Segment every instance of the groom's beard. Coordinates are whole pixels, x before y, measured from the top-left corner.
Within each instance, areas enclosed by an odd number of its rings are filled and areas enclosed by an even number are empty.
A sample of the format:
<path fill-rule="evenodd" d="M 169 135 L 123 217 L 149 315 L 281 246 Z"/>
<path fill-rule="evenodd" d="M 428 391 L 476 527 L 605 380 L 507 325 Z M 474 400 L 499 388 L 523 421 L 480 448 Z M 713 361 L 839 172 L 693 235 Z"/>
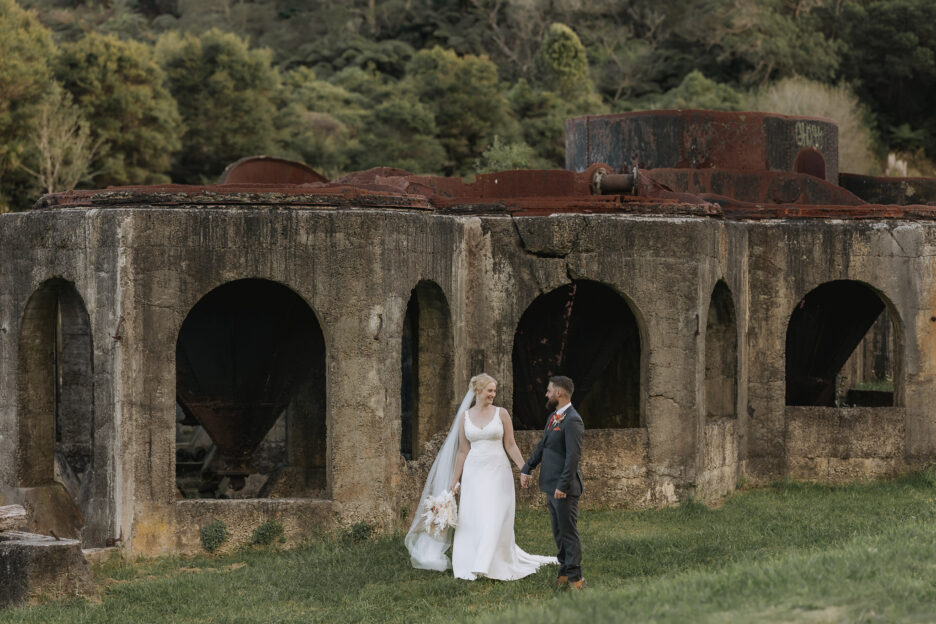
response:
<path fill-rule="evenodd" d="M 547 411 L 554 411 L 558 404 L 558 400 L 548 400 L 545 407 Z"/>

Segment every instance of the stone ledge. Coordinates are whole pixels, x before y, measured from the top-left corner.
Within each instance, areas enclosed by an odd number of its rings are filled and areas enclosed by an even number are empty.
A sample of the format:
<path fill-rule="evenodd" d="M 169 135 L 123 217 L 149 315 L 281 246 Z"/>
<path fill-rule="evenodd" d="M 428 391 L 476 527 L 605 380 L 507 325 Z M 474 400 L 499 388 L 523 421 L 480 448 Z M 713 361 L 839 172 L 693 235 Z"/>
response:
<path fill-rule="evenodd" d="M 22 605 L 41 595 L 47 596 L 86 595 L 93 593 L 93 585 L 89 566 L 82 553 L 79 540 L 59 539 L 47 536 L 17 531 L 0 532 L 0 607 Z"/>

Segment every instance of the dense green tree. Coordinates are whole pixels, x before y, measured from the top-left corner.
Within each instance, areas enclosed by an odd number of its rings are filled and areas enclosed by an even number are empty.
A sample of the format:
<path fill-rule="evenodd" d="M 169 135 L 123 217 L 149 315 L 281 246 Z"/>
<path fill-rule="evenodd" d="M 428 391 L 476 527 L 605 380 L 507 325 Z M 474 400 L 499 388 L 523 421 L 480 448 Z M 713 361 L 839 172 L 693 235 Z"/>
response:
<path fill-rule="evenodd" d="M 547 30 L 534 60 L 536 78 L 535 87 L 522 78 L 506 93 L 515 117 L 519 120 L 521 136 L 525 144 L 531 147 L 536 157 L 530 166 L 549 167 L 564 167 L 565 139 L 565 122 L 567 118 L 590 114 L 599 114 L 607 111 L 589 76 L 587 56 L 584 46 L 572 30 L 563 24 L 555 23 Z M 511 143 L 501 143 L 507 147 Z"/>
<path fill-rule="evenodd" d="M 502 143 L 499 137 L 495 136 L 491 146 L 483 152 L 482 156 L 476 162 L 475 167 L 476 173 L 482 173 L 518 169 L 533 169 L 552 168 L 540 164 L 541 160 L 530 146 L 521 141 L 509 143 Z"/>
<path fill-rule="evenodd" d="M 574 31 L 564 24 L 554 23 L 549 28 L 535 57 L 534 66 L 538 85 L 545 90 L 554 91 L 564 97 L 569 97 L 583 91 L 592 89 L 592 83 L 590 78 L 586 51 L 579 38 Z"/>
<path fill-rule="evenodd" d="M 150 29 L 147 17 L 141 10 L 141 3 L 136 0 L 106 0 L 102 1 L 88 0 L 20 0 L 20 5 L 36 9 L 42 22 L 54 32 L 57 42 L 75 42 L 89 32 L 101 34 L 114 34 L 124 38 L 144 39 L 148 37 Z"/>
<path fill-rule="evenodd" d="M 27 180 L 18 168 L 27 149 L 35 119 L 38 113 L 38 105 L 47 90 L 51 75 L 50 62 L 54 53 L 51 35 L 39 22 L 34 13 L 28 12 L 19 7 L 14 0 L 0 0 L 0 83 L 0 185 L 0 212 L 12 205 L 18 208 L 25 207 L 28 198 L 19 195 L 13 190 L 13 186 L 22 186 Z"/>
<path fill-rule="evenodd" d="M 166 182 L 172 154 L 179 148 L 180 121 L 176 103 L 164 85 L 165 77 L 154 58 L 151 47 L 137 42 L 120 40 L 116 36 L 91 33 L 76 42 L 63 45 L 55 64 L 55 76 L 73 96 L 91 127 L 93 137 L 108 144 L 92 166 L 97 172 L 93 182 L 99 185 L 122 185 Z"/>
<path fill-rule="evenodd" d="M 646 96 L 655 97 L 677 86 L 688 73 L 695 70 L 720 83 L 735 87 L 748 88 L 791 75 L 798 75 L 821 80 L 831 80 L 839 59 L 839 47 L 822 32 L 821 22 L 815 12 L 816 2 L 779 0 L 633 0 L 625 4 L 614 0 L 594 0 L 564 14 L 564 20 L 580 33 L 587 50 L 599 91 L 609 102 L 636 101 L 633 106 L 640 106 L 640 99 Z M 633 108 L 623 103 L 619 108 Z"/>
<path fill-rule="evenodd" d="M 366 109 L 369 101 L 365 97 L 323 80 L 319 80 L 311 69 L 303 67 L 285 73 L 282 89 L 277 98 L 277 113 L 275 121 L 278 132 L 278 139 L 284 156 L 303 161 L 327 177 L 334 178 L 350 169 L 353 155 L 359 151 L 358 134 L 365 118 L 369 113 Z"/>
<path fill-rule="evenodd" d="M 717 9 L 724 18 L 709 19 L 710 28 L 705 31 L 708 36 L 703 40 L 715 53 L 703 68 L 707 74 L 721 81 L 725 78 L 745 86 L 762 85 L 769 81 L 797 75 L 812 79 L 826 81 L 832 79 L 839 63 L 838 46 L 821 32 L 819 20 L 810 9 L 815 3 L 805 1 L 773 0 L 719 0 Z"/>
<path fill-rule="evenodd" d="M 351 67 L 332 76 L 331 81 L 319 80 L 310 69 L 300 68 L 286 73 L 281 98 L 284 103 L 277 116 L 281 148 L 285 155 L 301 159 L 331 178 L 351 170 L 382 166 L 396 167 L 417 173 L 440 173 L 445 163 L 445 151 L 436 136 L 437 128 L 432 111 L 418 99 L 408 83 L 393 80 L 377 72 Z"/>
<path fill-rule="evenodd" d="M 355 160 L 359 169 L 381 166 L 397 167 L 415 173 L 439 174 L 446 164 L 446 152 L 441 141 L 436 138 L 435 120 L 428 106 L 401 93 L 395 93 L 377 104 L 362 130 L 361 149 Z M 460 163 L 462 171 L 468 168 Z"/>
<path fill-rule="evenodd" d="M 850 3 L 842 10 L 840 27 L 842 39 L 848 51 L 843 57 L 842 76 L 854 85 L 859 98 L 868 103 L 877 118 L 880 132 L 888 143 L 899 149 L 910 150 L 923 147 L 930 156 L 936 156 L 936 118 L 932 113 L 932 104 L 936 97 L 936 4 L 928 0 L 877 0 L 864 3 Z"/>
<path fill-rule="evenodd" d="M 469 55 L 462 57 L 449 50 L 436 47 L 430 50 L 423 50 L 416 54 L 408 66 L 407 81 L 420 101 L 433 112 L 438 132 L 438 137 L 445 150 L 447 159 L 445 169 L 447 173 L 465 174 L 470 172 L 474 162 L 491 143 L 497 134 L 510 141 L 517 135 L 517 127 L 499 81 L 496 67 L 488 58 Z"/>
<path fill-rule="evenodd" d="M 440 139 L 435 116 L 431 107 L 420 101 L 411 83 L 405 80 L 395 81 L 373 71 L 349 68 L 335 75 L 332 81 L 334 85 L 362 98 L 363 109 L 357 112 L 352 106 L 335 111 L 335 115 L 344 120 L 355 129 L 358 144 L 350 146 L 350 168 L 363 169 L 378 166 L 398 167 L 415 173 L 440 174 L 446 163 L 446 152 Z"/>
<path fill-rule="evenodd" d="M 565 121 L 570 118 L 590 114 L 601 114 L 607 112 L 606 108 L 594 92 L 581 94 L 579 98 L 564 98 L 555 92 L 535 89 L 525 80 L 521 79 L 506 94 L 514 115 L 519 124 L 521 140 L 532 149 L 536 157 L 530 165 L 535 168 L 545 168 L 564 167 L 565 159 Z M 511 145 L 509 141 L 501 144 Z"/>
<path fill-rule="evenodd" d="M 670 90 L 655 101 L 653 107 L 659 109 L 700 109 L 732 111 L 742 109 L 742 98 L 740 94 L 729 86 L 718 83 L 705 77 L 701 72 L 696 70 L 687 74 L 680 85 Z"/>
<path fill-rule="evenodd" d="M 244 157 L 269 153 L 276 149 L 274 119 L 276 112 L 274 102 L 279 86 L 278 72 L 271 66 L 271 52 L 265 49 L 250 49 L 244 40 L 234 35 L 213 29 L 199 36 L 168 33 L 158 39 L 156 48 L 159 60 L 166 73 L 169 90 L 177 99 L 185 128 L 182 138 L 182 148 L 174 160 L 172 172 L 173 181 L 189 183 L 208 183 L 214 181 L 230 163 Z"/>

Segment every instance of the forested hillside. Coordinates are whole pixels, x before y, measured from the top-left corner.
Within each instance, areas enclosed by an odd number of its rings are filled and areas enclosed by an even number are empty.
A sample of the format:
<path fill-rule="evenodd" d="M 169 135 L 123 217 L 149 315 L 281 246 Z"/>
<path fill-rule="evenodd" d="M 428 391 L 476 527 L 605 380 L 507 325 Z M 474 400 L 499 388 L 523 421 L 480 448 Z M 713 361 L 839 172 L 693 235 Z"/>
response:
<path fill-rule="evenodd" d="M 936 117 L 928 111 L 936 90 L 936 2 L 927 0 L 0 0 L 0 209 L 26 209 L 41 192 L 122 184 L 211 183 L 232 160 L 262 153 L 302 160 L 329 177 L 382 164 L 416 172 L 466 176 L 490 169 L 563 166 L 563 120 L 570 116 L 654 108 L 750 109 L 831 117 L 841 124 L 842 171 L 903 175 L 934 175 L 929 159 L 936 156 Z"/>

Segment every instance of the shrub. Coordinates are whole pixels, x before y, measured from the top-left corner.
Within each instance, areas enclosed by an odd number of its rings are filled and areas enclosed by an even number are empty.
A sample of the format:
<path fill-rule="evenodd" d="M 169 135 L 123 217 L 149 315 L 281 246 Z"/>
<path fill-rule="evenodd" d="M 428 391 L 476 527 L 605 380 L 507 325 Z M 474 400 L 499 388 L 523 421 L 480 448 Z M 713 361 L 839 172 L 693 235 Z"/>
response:
<path fill-rule="evenodd" d="M 357 544 L 363 542 L 369 539 L 375 529 L 372 526 L 366 522 L 361 521 L 356 523 L 346 530 L 342 537 L 344 542 Z"/>
<path fill-rule="evenodd" d="M 228 528 L 225 522 L 219 520 L 203 527 L 200 532 L 201 543 L 205 550 L 210 553 L 214 552 L 228 539 Z"/>
<path fill-rule="evenodd" d="M 268 521 L 257 527 L 252 536 L 251 544 L 258 545 L 268 545 L 272 543 L 278 538 L 282 537 L 284 532 L 283 525 L 277 521 Z"/>

